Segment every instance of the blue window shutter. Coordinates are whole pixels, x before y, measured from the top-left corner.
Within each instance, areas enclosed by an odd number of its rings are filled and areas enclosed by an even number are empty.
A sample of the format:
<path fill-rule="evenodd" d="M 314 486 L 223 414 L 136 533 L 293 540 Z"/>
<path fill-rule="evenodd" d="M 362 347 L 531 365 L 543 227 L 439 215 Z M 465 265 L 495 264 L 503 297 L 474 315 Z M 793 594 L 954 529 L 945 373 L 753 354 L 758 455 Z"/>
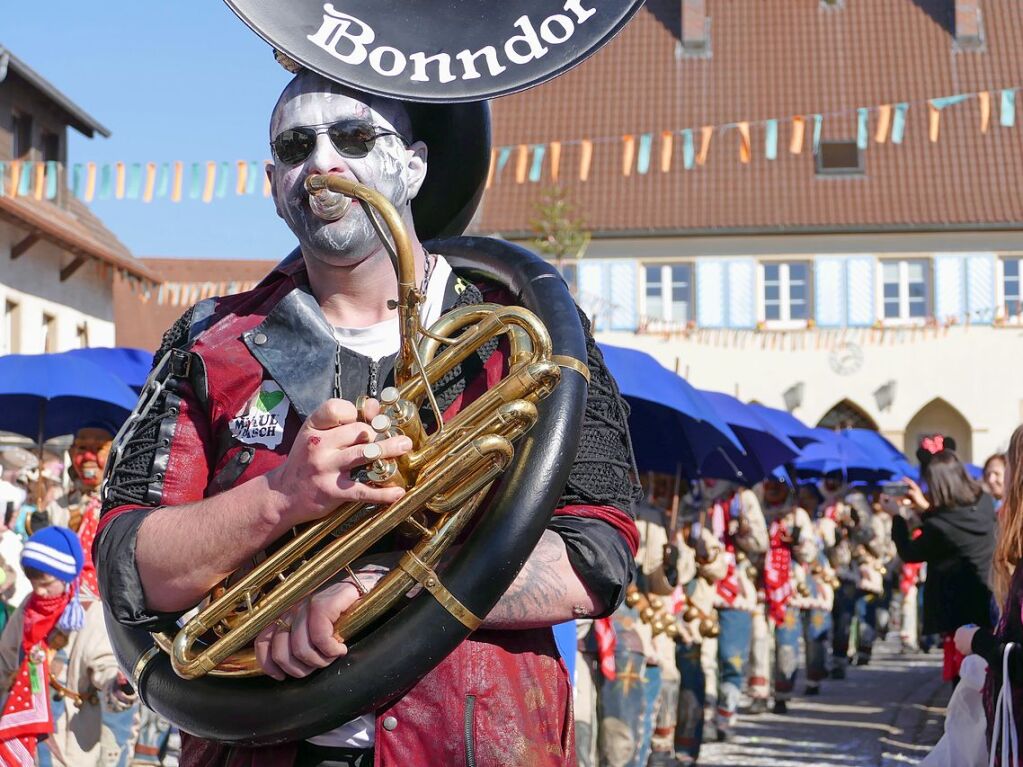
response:
<path fill-rule="evenodd" d="M 997 262 L 995 253 L 977 253 L 966 256 L 966 308 L 970 315 L 970 322 L 984 324 L 992 324 L 995 315 L 996 303 L 996 284 Z"/>
<path fill-rule="evenodd" d="M 608 269 L 610 283 L 609 294 L 611 306 L 610 329 L 615 330 L 635 330 L 637 325 L 637 276 L 639 265 L 634 261 L 612 262 Z"/>
<path fill-rule="evenodd" d="M 964 311 L 965 282 L 964 267 L 965 263 L 962 255 L 954 253 L 935 253 L 934 258 L 934 316 L 940 323 L 949 317 L 961 318 Z"/>
<path fill-rule="evenodd" d="M 875 259 L 871 256 L 851 256 L 846 263 L 846 297 L 847 325 L 852 326 L 872 326 L 878 316 L 874 305 L 876 292 L 875 283 Z"/>
<path fill-rule="evenodd" d="M 725 323 L 725 262 L 712 259 L 697 259 L 696 267 L 697 324 L 702 327 L 723 327 Z"/>
<path fill-rule="evenodd" d="M 736 259 L 728 262 L 727 275 L 727 289 L 728 309 L 727 326 L 733 328 L 753 328 L 756 323 L 756 260 L 751 259 Z"/>
<path fill-rule="evenodd" d="M 814 263 L 815 287 L 815 315 L 817 325 L 823 327 L 840 327 L 845 324 L 847 315 L 846 308 L 846 291 L 845 284 L 846 270 L 845 257 L 818 257 Z"/>

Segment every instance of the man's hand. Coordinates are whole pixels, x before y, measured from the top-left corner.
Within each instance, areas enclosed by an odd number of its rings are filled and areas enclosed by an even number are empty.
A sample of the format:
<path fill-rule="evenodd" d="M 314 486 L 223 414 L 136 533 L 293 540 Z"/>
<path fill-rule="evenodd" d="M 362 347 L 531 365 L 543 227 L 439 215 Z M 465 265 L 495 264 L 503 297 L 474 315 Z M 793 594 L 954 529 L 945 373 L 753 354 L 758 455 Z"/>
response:
<path fill-rule="evenodd" d="M 379 450 L 366 454 L 366 447 L 377 436 L 369 425 L 357 420 L 358 413 L 354 403 L 331 398 L 311 414 L 299 432 L 285 462 L 267 474 L 270 488 L 282 497 L 282 521 L 288 527 L 320 518 L 347 502 L 356 501 L 385 505 L 395 502 L 405 493 L 402 489 L 393 487 L 379 488 L 351 479 L 351 472 L 378 458 L 397 458 L 412 449 L 412 440 L 403 436 L 388 438 L 375 443 Z M 366 415 L 371 417 L 380 411 L 375 399 L 365 407 Z"/>
<path fill-rule="evenodd" d="M 257 660 L 266 674 L 281 682 L 288 676 L 301 678 L 347 654 L 347 646 L 334 633 L 334 625 L 345 611 L 349 610 L 360 598 L 360 592 L 351 579 L 328 586 L 295 607 L 261 632 L 254 645 Z M 374 566 L 358 570 L 359 581 L 370 590 L 387 572 L 386 568 Z"/>

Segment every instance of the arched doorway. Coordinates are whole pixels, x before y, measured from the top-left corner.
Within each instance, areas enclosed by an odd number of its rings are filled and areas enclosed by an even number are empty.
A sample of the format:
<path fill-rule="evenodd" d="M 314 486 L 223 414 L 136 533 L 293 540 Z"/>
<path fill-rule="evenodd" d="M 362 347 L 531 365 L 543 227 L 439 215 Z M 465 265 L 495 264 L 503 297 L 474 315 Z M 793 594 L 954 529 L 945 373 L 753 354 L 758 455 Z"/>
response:
<path fill-rule="evenodd" d="M 942 398 L 935 398 L 920 409 L 910 420 L 905 429 L 904 453 L 913 458 L 922 438 L 936 434 L 940 434 L 953 437 L 956 442 L 956 451 L 960 459 L 966 462 L 972 462 L 972 429 L 966 418 L 953 406 Z"/>
<path fill-rule="evenodd" d="M 874 420 L 868 415 L 864 409 L 849 400 L 845 399 L 833 406 L 818 422 L 818 427 L 836 430 L 850 428 L 859 428 L 877 431 L 878 427 Z"/>

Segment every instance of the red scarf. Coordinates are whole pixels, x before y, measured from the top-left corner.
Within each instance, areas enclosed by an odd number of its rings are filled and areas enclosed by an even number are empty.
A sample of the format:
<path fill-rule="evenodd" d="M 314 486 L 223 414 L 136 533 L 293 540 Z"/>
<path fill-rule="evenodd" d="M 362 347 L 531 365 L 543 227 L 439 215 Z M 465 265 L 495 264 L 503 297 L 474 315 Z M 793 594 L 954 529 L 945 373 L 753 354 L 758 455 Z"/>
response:
<path fill-rule="evenodd" d="M 616 679 L 615 653 L 616 647 L 616 636 L 612 618 L 596 618 L 593 623 L 593 628 L 596 640 L 600 671 L 605 678 L 611 681 Z"/>
<path fill-rule="evenodd" d="M 92 550 L 98 528 L 100 507 L 102 502 L 100 497 L 97 493 L 89 497 L 82 514 L 82 518 L 77 532 L 84 554 L 84 563 L 81 575 L 81 585 L 95 597 L 99 596 L 97 572 L 93 561 Z"/>
<path fill-rule="evenodd" d="M 792 554 L 788 543 L 783 540 L 784 526 L 777 520 L 771 523 L 770 534 L 770 547 L 765 561 L 764 576 L 764 592 L 768 615 L 775 625 L 779 626 L 784 623 L 787 604 L 794 592 L 790 577 L 791 572 Z"/>
<path fill-rule="evenodd" d="M 919 575 L 924 563 L 921 562 L 917 563 L 903 563 L 901 570 L 901 575 L 899 584 L 900 590 L 903 595 L 908 595 L 911 589 L 918 583 Z M 911 538 L 915 540 L 922 535 L 922 528 L 918 528 L 912 532 Z"/>
<path fill-rule="evenodd" d="M 21 652 L 23 659 L 0 717 L 0 763 L 5 767 L 32 767 L 38 742 L 53 732 L 54 726 L 48 691 L 49 676 L 48 639 L 73 595 L 70 588 L 63 594 L 56 597 L 41 598 L 35 594 L 30 595 L 25 605 Z"/>
<path fill-rule="evenodd" d="M 716 585 L 717 594 L 727 606 L 732 607 L 742 590 L 737 574 L 736 546 L 731 534 L 729 522 L 732 515 L 732 507 L 738 497 L 734 495 L 715 502 L 711 509 L 711 529 L 715 536 L 724 545 L 724 553 L 727 563 L 727 571 L 725 575 Z"/>

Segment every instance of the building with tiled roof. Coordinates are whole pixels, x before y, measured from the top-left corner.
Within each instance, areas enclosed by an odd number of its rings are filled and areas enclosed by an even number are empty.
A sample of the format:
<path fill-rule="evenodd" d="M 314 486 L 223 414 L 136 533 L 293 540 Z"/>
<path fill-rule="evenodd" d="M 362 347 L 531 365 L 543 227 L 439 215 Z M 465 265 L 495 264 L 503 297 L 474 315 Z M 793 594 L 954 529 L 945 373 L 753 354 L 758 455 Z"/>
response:
<path fill-rule="evenodd" d="M 114 346 L 113 283 L 118 274 L 140 292 L 151 290 L 160 278 L 136 258 L 68 189 L 64 170 L 67 166 L 67 130 L 74 129 L 88 137 L 111 135 L 108 130 L 12 53 L 0 45 L 0 211 L 0 354 L 57 351 L 83 346 Z M 12 186 L 15 176 L 31 181 L 31 193 L 18 195 Z"/>
<path fill-rule="evenodd" d="M 616 40 L 579 67 L 553 82 L 494 103 L 495 164 L 475 229 L 527 241 L 543 195 L 557 185 L 592 235 L 582 259 L 564 266 L 605 341 L 646 349 L 697 385 L 788 408 L 811 424 L 853 423 L 878 428 L 911 453 L 921 435 L 940 430 L 956 434 L 963 453 L 978 459 L 1003 444 L 1023 413 L 1023 399 L 1005 385 L 1023 373 L 1020 327 L 1023 231 L 1023 114 L 1016 116 L 1017 89 L 1023 84 L 1023 6 L 1013 0 L 649 0 Z"/>

